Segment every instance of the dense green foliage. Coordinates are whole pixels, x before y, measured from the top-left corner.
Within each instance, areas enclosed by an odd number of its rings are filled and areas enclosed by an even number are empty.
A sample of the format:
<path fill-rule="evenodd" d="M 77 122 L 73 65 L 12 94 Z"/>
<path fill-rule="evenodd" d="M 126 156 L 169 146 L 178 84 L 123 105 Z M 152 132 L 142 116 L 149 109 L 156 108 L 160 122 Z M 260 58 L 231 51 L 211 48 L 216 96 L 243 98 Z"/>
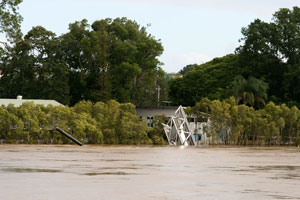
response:
<path fill-rule="evenodd" d="M 299 78 L 300 52 L 299 48 L 300 42 L 300 8 L 295 7 L 291 10 L 287 9 L 281 9 L 274 14 L 272 22 L 268 23 L 262 21 L 258 19 L 251 23 L 247 28 L 243 28 L 242 31 L 244 44 L 237 49 L 237 52 L 240 56 L 240 62 L 245 68 L 244 74 L 248 74 L 264 80 L 269 84 L 269 96 L 275 96 L 279 102 L 284 102 L 295 101 L 299 102 L 300 98 L 300 92 L 299 87 L 294 87 L 299 84 Z"/>
<path fill-rule="evenodd" d="M 232 93 L 235 97 L 237 105 L 240 101 L 243 101 L 243 104 L 248 105 L 246 104 L 253 105 L 255 101 L 263 103 L 264 106 L 265 104 L 265 99 L 267 99 L 267 94 L 266 92 L 268 88 L 268 86 L 266 83 L 259 79 L 257 79 L 251 76 L 246 80 L 241 75 L 237 75 L 234 80 L 232 89 Z"/>
<path fill-rule="evenodd" d="M 59 127 L 85 143 L 92 144 L 165 144 L 164 137 L 159 130 L 146 126 L 146 122 L 139 118 L 136 114 L 134 105 L 130 103 L 125 103 L 121 104 L 111 99 L 108 103 L 98 102 L 94 104 L 89 101 L 81 101 L 73 107 L 63 106 L 51 106 L 36 105 L 32 103 L 24 103 L 19 107 L 14 107 L 12 104 L 7 107 L 0 106 L 0 139 L 2 142 L 17 143 L 36 143 L 53 144 L 70 143 L 71 141 L 67 139 L 54 129 Z"/>
<path fill-rule="evenodd" d="M 2 0 L 0 4 L 0 33 L 4 33 L 7 35 L 7 39 L 10 41 L 15 41 L 21 37 L 20 22 L 22 21 L 22 17 L 19 15 L 18 10 L 18 5 L 23 1 L 21 0 Z"/>
<path fill-rule="evenodd" d="M 153 144 L 158 145 L 168 144 L 167 140 L 163 127 L 162 123 L 166 124 L 168 120 L 163 113 L 162 115 L 158 115 L 154 116 L 154 118 L 152 122 L 154 126 L 152 127 L 154 128 L 149 129 L 148 134 L 149 138 L 152 140 Z"/>
<path fill-rule="evenodd" d="M 258 98 L 273 101 L 277 103 L 285 103 L 290 106 L 296 105 L 300 107 L 300 87 L 294 87 L 300 85 L 300 73 L 299 69 L 300 65 L 300 8 L 295 7 L 291 10 L 287 9 L 281 9 L 275 13 L 271 22 L 269 23 L 257 19 L 248 26 L 242 29 L 243 38 L 240 40 L 244 43 L 237 48 L 235 55 L 228 55 L 221 58 L 216 58 L 211 61 L 201 65 L 188 65 L 179 72 L 185 75 L 182 79 L 175 79 L 170 82 L 170 98 L 174 104 L 193 105 L 204 97 L 222 100 L 234 94 L 236 98 L 241 95 L 232 93 L 239 86 L 235 85 L 238 81 L 235 77 L 240 76 L 247 80 L 250 77 L 257 79 L 257 83 L 263 88 L 268 88 L 266 91 L 267 95 L 261 94 Z M 243 86 L 239 85 L 240 89 Z"/>
<path fill-rule="evenodd" d="M 236 76 L 240 74 L 240 69 L 237 55 L 228 55 L 221 58 L 216 58 L 211 61 L 201 65 L 193 65 L 192 69 L 191 69 L 184 74 L 183 78 L 177 78 L 172 80 L 169 85 L 169 96 L 174 104 L 189 105 L 194 105 L 194 103 L 201 100 L 202 98 L 207 97 L 210 99 L 223 99 L 227 97 L 227 93 L 231 88 L 231 84 Z"/>
<path fill-rule="evenodd" d="M 165 135 L 161 123 L 167 119 L 163 116 L 156 116 L 153 122 L 156 124 L 153 128 L 146 126 L 146 122 L 138 117 L 135 112 L 135 106 L 130 103 L 125 103 L 121 104 L 112 100 L 106 103 L 98 102 L 94 104 L 89 101 L 82 101 L 72 107 L 56 106 L 57 107 L 49 106 L 36 105 L 32 103 L 25 103 L 19 107 L 14 107 L 12 104 L 7 107 L 0 106 L 0 142 L 33 144 L 31 143 L 56 144 L 65 144 L 71 142 L 55 130 L 55 127 L 59 127 L 73 135 L 76 138 L 87 144 L 166 144 Z M 221 144 L 247 145 L 300 145 L 300 110 L 295 106 L 290 108 L 284 104 L 276 105 L 271 101 L 262 109 L 256 110 L 245 105 L 236 105 L 235 98 L 231 97 L 223 101 L 215 100 L 211 100 L 204 98 L 193 107 L 187 110 L 189 114 L 194 114 L 203 120 L 203 118 L 209 118 L 209 122 L 205 130 L 208 136 L 211 136 L 211 144 L 220 144 L 219 138 L 222 138 Z M 204 112 L 209 115 L 203 115 Z"/>
<path fill-rule="evenodd" d="M 234 97 L 232 97 L 223 101 L 215 100 L 211 100 L 204 98 L 193 107 L 191 109 L 196 116 L 203 117 L 201 112 L 205 112 L 209 114 L 209 122 L 206 131 L 207 135 L 212 136 L 212 143 L 219 143 L 220 133 L 225 131 L 227 135 L 220 135 L 223 137 L 222 143 L 226 144 L 245 145 L 300 145 L 300 110 L 294 105 L 291 109 L 284 104 L 276 105 L 272 102 L 269 102 L 263 109 L 255 110 L 251 107 L 244 105 L 236 105 Z"/>
<path fill-rule="evenodd" d="M 90 25 L 84 20 L 69 25 L 69 32 L 58 37 L 52 32 L 40 26 L 34 27 L 20 40 L 12 47 L 4 49 L 4 53 L 1 57 L 1 62 L 0 69 L 3 75 L 0 80 L 0 97 L 9 98 L 14 98 L 20 94 L 29 99 L 35 98 L 48 99 L 54 99 L 64 104 L 73 105 L 82 100 L 89 100 L 93 102 L 103 101 L 105 102 L 111 99 L 115 99 L 119 102 L 130 102 L 136 105 L 157 105 L 158 87 L 160 88 L 160 101 L 167 100 L 167 90 L 165 78 L 165 73 L 160 67 L 161 64 L 157 58 L 162 53 L 163 48 L 159 40 L 157 40 L 151 35 L 147 33 L 145 27 L 141 27 L 134 21 L 123 18 L 109 19 L 97 21 Z"/>
<path fill-rule="evenodd" d="M 189 71 L 190 71 L 196 67 L 198 65 L 196 64 L 190 64 L 186 66 L 178 72 L 180 75 L 184 75 Z"/>

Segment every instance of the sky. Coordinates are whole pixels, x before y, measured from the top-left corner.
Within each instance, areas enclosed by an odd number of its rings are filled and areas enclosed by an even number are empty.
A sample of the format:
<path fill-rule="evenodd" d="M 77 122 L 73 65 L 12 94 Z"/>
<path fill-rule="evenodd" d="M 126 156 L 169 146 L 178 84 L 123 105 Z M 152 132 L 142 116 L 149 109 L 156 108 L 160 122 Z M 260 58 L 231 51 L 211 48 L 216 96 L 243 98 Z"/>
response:
<path fill-rule="evenodd" d="M 185 66 L 189 64 L 200 64 L 208 61 L 216 57 L 221 57 L 234 52 L 236 47 L 240 45 L 239 40 L 242 36 L 241 31 L 241 27 L 246 27 L 257 18 L 270 23 L 273 14 L 281 8 L 292 8 L 296 6 L 300 7 L 300 0 L 23 0 L 19 7 L 19 11 L 23 18 L 22 27 L 23 34 L 25 34 L 35 26 L 42 26 L 58 35 L 68 32 L 68 25 L 86 18 L 90 24 L 97 20 L 108 18 L 126 17 L 131 20 L 134 20 L 142 26 L 152 25 L 147 28 L 147 32 L 161 41 L 165 51 L 158 59 L 163 63 L 162 68 L 167 72 L 177 72 Z"/>

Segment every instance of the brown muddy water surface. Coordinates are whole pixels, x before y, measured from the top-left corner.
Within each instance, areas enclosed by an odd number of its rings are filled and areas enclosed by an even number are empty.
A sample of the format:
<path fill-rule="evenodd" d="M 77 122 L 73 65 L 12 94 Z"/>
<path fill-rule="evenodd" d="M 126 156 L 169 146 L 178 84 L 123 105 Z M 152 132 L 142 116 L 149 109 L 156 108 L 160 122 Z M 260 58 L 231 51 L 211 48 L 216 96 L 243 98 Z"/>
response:
<path fill-rule="evenodd" d="M 234 148 L 191 147 L 187 148 L 177 147 L 104 146 L 92 146 L 86 145 L 81 147 L 73 145 L 0 145 L 0 200 L 7 200 L 129 200 L 179 200 L 183 199 L 194 200 L 203 199 L 207 200 L 224 199 L 236 200 L 271 199 L 300 199 L 300 148 L 254 148 L 250 147 Z"/>

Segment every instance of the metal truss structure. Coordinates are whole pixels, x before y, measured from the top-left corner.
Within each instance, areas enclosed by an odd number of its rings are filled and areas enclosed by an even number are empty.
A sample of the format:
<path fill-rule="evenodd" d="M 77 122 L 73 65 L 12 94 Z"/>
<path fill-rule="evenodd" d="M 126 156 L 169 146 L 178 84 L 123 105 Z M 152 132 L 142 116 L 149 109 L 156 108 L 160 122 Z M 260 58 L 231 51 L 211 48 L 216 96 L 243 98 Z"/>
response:
<path fill-rule="evenodd" d="M 167 138 L 170 145 L 183 145 L 187 146 L 192 145 L 196 145 L 196 143 L 189 126 L 188 121 L 186 115 L 182 106 L 178 106 L 180 107 L 175 111 L 175 113 L 169 120 L 167 124 L 163 124 L 165 133 Z"/>

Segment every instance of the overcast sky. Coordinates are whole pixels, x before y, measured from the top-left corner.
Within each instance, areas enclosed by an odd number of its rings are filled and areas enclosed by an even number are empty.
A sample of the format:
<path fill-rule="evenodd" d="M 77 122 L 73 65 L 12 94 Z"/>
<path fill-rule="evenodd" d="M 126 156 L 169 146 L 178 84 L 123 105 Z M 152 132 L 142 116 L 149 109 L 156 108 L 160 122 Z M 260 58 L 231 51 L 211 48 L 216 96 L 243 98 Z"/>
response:
<path fill-rule="evenodd" d="M 219 57 L 233 52 L 239 44 L 238 40 L 242 37 L 241 33 L 241 28 L 246 26 L 256 18 L 269 22 L 272 18 L 272 14 L 282 8 L 291 8 L 295 6 L 300 7 L 300 0 L 23 0 L 20 6 L 20 13 L 24 19 L 22 23 L 22 30 L 25 35 L 33 26 L 40 25 L 54 32 L 58 35 L 68 32 L 68 24 L 85 19 L 91 24 L 96 20 L 108 18 L 125 17 L 132 20 L 143 26 L 152 25 L 146 30 L 157 39 L 161 39 L 162 44 L 164 48 L 164 53 L 159 59 L 165 64 L 161 67 L 168 72 L 177 72 L 186 65 L 195 63 L 200 64 L 209 60 L 215 57 Z"/>

